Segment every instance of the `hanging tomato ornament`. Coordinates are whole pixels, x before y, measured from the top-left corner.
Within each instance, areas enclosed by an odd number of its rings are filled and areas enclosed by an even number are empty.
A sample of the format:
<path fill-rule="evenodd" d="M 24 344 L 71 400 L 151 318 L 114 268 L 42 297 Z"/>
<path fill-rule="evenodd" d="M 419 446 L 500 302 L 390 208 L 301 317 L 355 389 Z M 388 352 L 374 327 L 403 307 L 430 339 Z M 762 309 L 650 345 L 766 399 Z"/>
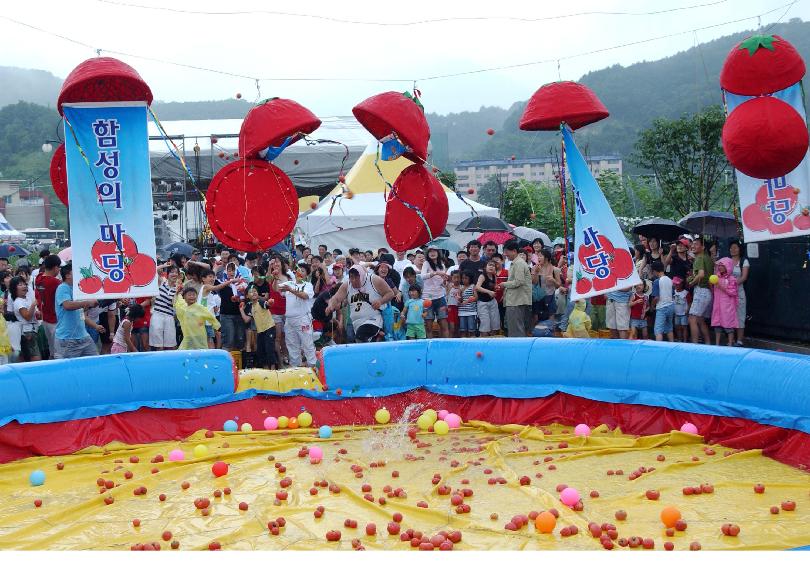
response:
<path fill-rule="evenodd" d="M 220 169 L 211 181 L 206 197 L 206 212 L 211 230 L 221 242 L 240 251 L 258 251 L 267 249 L 278 243 L 293 230 L 298 214 L 298 198 L 294 185 L 286 174 L 274 165 L 262 160 L 247 160 L 241 159 Z"/>
<path fill-rule="evenodd" d="M 802 58 L 791 44 L 778 35 L 755 35 L 742 41 L 731 50 L 724 62 L 720 75 L 720 84 L 724 90 L 741 95 L 758 96 L 775 92 L 786 88 L 800 81 L 805 74 L 806 68 Z"/>
<path fill-rule="evenodd" d="M 237 92 L 235 96 L 236 99 L 240 99 L 242 98 L 242 94 L 238 92 Z"/>
<path fill-rule="evenodd" d="M 487 129 L 486 133 L 490 136 L 494 135 L 495 131 L 493 128 L 488 128 L 490 129 Z"/>
<path fill-rule="evenodd" d="M 531 131 L 542 130 L 558 130 L 564 121 L 570 128 L 574 130 L 603 119 L 609 116 L 608 111 L 593 91 L 584 85 L 569 81 L 545 84 L 533 94 L 528 103 L 520 120 L 519 126 L 521 130 Z"/>
<path fill-rule="evenodd" d="M 403 93 L 389 91 L 370 97 L 354 107 L 352 111 L 357 120 L 379 141 L 392 144 L 389 150 L 398 149 L 403 156 L 415 162 L 423 162 L 427 160 L 427 153 L 430 130 L 419 98 L 407 92 Z M 394 148 L 394 143 L 401 144 L 402 148 Z"/>
<path fill-rule="evenodd" d="M 214 144 L 218 143 L 218 138 L 213 136 L 211 138 L 211 143 Z"/>
<path fill-rule="evenodd" d="M 225 158 L 225 153 L 221 151 L 220 153 L 219 151 L 218 157 L 221 158 Z"/>
<path fill-rule="evenodd" d="M 149 106 L 153 102 L 153 96 L 151 90 L 135 69 L 120 60 L 109 57 L 96 57 L 83 62 L 73 69 L 64 82 L 58 98 L 57 107 L 59 113 L 63 115 L 62 108 L 63 103 L 133 101 L 145 101 Z"/>
<path fill-rule="evenodd" d="M 239 154 L 248 159 L 259 157 L 260 152 L 268 152 L 262 158 L 271 161 L 285 148 L 299 140 L 305 135 L 310 134 L 320 127 L 321 121 L 311 111 L 292 100 L 280 98 L 271 98 L 254 107 L 249 111 L 242 124 L 239 135 Z"/>
<path fill-rule="evenodd" d="M 50 166 L 50 175 L 51 181 L 55 194 L 63 204 L 68 205 L 68 193 L 66 169 L 66 161 L 65 146 L 63 142 L 53 154 Z"/>
<path fill-rule="evenodd" d="M 747 101 L 735 108 L 727 118 L 722 131 L 722 143 L 725 154 L 732 165 L 747 176 L 760 179 L 769 179 L 783 176 L 792 171 L 803 161 L 808 149 L 808 131 L 804 120 L 800 114 L 788 104 L 773 97 L 759 97 Z"/>
<path fill-rule="evenodd" d="M 422 165 L 414 164 L 402 171 L 395 181 L 387 202 L 384 220 L 384 228 L 387 241 L 395 251 L 404 251 L 427 243 L 431 237 L 436 238 L 445 228 L 449 213 L 449 206 L 444 186 Z"/>

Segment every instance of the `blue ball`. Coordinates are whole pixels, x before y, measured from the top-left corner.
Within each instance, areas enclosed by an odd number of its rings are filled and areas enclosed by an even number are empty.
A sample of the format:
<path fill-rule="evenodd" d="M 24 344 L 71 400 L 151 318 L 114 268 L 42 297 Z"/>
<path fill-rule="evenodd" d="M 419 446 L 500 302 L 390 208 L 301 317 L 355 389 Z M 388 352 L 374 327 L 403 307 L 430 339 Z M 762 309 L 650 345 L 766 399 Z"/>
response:
<path fill-rule="evenodd" d="M 30 475 L 29 479 L 31 486 L 40 486 L 44 484 L 45 480 L 45 473 L 41 470 L 34 470 Z"/>
<path fill-rule="evenodd" d="M 235 432 L 238 430 L 238 426 L 236 422 L 233 420 L 227 420 L 224 424 L 223 429 L 224 431 L 229 432 Z"/>
<path fill-rule="evenodd" d="M 332 435 L 332 428 L 327 425 L 324 425 L 319 428 L 319 437 L 323 439 L 327 439 L 331 437 Z"/>

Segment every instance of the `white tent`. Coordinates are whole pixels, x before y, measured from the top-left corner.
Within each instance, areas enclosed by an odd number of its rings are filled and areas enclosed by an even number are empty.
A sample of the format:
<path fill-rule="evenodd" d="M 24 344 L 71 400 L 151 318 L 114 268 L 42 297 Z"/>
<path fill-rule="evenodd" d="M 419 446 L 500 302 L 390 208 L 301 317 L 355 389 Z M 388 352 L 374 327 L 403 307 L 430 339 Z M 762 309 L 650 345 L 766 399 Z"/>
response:
<path fill-rule="evenodd" d="M 316 209 L 301 215 L 296 226 L 296 240 L 303 240 L 312 248 L 324 243 L 329 249 L 339 248 L 346 252 L 352 247 L 375 250 L 380 247 L 390 247 L 386 241 L 383 224 L 386 204 L 384 196 L 385 183 L 374 164 L 378 144 L 374 140 L 346 176 L 346 185 L 353 194 L 351 199 L 341 197 L 342 189 L 339 185 L 317 205 Z M 467 198 L 462 199 L 445 187 L 448 199 L 449 213 L 447 228 L 453 240 L 463 245 L 473 238 L 474 234 L 454 232 L 454 228 L 462 221 L 476 213 L 480 215 L 498 216 L 498 210 L 478 203 Z M 380 169 L 388 182 L 392 184 L 401 171 L 412 164 L 403 157 L 390 162 L 379 162 Z"/>
<path fill-rule="evenodd" d="M 17 242 L 25 239 L 25 235 L 21 232 L 17 230 L 12 226 L 10 224 L 2 213 L 0 213 L 0 241 L 5 242 Z"/>

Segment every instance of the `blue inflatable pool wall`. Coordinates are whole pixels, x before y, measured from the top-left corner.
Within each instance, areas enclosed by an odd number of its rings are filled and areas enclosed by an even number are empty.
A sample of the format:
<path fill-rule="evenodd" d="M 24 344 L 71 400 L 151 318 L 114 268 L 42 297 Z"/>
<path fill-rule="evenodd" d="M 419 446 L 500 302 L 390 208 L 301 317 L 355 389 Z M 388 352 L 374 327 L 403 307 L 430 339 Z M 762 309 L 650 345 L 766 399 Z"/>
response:
<path fill-rule="evenodd" d="M 282 394 L 250 390 L 235 393 L 231 356 L 222 350 L 182 351 L 103 356 L 0 367 L 0 426 L 13 420 L 23 423 L 41 423 L 112 414 L 144 407 L 193 408 L 234 401 L 257 395 L 298 396 L 336 400 L 348 397 L 385 396 L 419 388 L 446 395 L 515 398 L 546 397 L 558 391 L 598 401 L 656 406 L 694 413 L 742 418 L 810 433 L 810 357 L 759 350 L 652 342 L 567 339 L 481 339 L 411 341 L 329 347 L 322 352 L 328 392 L 298 390 Z"/>

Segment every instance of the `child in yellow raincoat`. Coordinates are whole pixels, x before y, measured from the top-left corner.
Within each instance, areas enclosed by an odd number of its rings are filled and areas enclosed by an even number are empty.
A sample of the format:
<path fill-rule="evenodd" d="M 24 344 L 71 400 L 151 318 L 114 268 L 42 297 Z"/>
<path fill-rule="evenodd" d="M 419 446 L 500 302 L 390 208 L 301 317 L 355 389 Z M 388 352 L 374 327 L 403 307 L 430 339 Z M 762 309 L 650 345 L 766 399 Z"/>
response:
<path fill-rule="evenodd" d="M 566 338 L 590 338 L 591 320 L 585 310 L 586 304 L 584 300 L 577 300 L 573 310 L 569 317 L 568 326 L 564 334 Z"/>
<path fill-rule="evenodd" d="M 182 329 L 183 339 L 178 350 L 209 349 L 206 327 L 206 323 L 210 324 L 216 332 L 218 344 L 221 324 L 207 308 L 201 304 L 197 303 L 197 290 L 187 285 L 175 298 L 175 305 L 176 316 Z M 180 292 L 182 283 L 177 288 Z"/>
<path fill-rule="evenodd" d="M 0 315 L 0 364 L 5 364 L 9 362 L 9 356 L 12 352 L 12 349 L 9 337 L 5 318 Z M 0 313 L 2 313 L 5 306 L 5 301 L 0 297 Z"/>

